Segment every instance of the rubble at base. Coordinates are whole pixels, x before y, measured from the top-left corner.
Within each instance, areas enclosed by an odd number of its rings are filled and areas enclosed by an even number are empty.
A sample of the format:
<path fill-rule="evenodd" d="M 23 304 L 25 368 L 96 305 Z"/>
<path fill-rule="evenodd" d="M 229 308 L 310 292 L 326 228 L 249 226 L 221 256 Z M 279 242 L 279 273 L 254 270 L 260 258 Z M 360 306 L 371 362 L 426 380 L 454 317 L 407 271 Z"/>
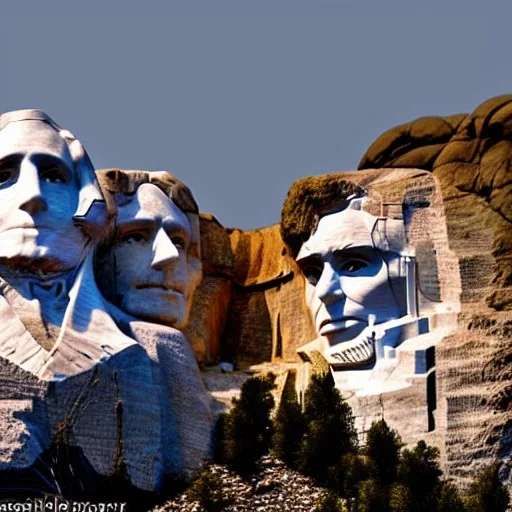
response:
<path fill-rule="evenodd" d="M 212 465 L 211 469 L 220 475 L 223 486 L 223 495 L 227 503 L 223 510 L 227 512 L 233 512 L 252 511 L 256 512 L 283 511 L 314 511 L 318 502 L 327 494 L 327 490 L 319 487 L 309 478 L 288 468 L 280 461 L 266 455 L 260 460 L 258 472 L 247 480 L 243 480 L 240 476 L 221 465 Z M 199 512 L 203 510 L 198 503 L 189 501 L 185 492 L 174 499 L 154 508 L 152 512 L 169 512 L 174 511 Z"/>

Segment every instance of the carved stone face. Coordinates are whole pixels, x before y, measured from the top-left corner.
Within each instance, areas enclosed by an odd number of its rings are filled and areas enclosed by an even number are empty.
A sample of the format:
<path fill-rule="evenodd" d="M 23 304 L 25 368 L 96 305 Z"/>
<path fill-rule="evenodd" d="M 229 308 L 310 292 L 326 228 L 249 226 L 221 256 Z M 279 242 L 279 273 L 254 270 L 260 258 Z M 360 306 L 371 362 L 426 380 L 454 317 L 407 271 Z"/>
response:
<path fill-rule="evenodd" d="M 115 259 L 116 267 L 115 288 L 120 301 L 119 306 L 128 313 L 145 319 L 179 328 L 186 322 L 191 304 L 192 296 L 196 284 L 189 273 L 188 254 L 192 236 L 190 223 L 185 213 L 177 207 L 167 195 L 155 185 L 147 183 L 138 187 L 134 197 L 126 202 L 126 196 L 118 195 L 116 199 L 118 207 L 118 216 L 117 220 L 118 234 L 112 249 Z"/>
<path fill-rule="evenodd" d="M 79 192 L 72 158 L 66 143 L 50 125 L 42 121 L 28 120 L 9 123 L 0 133 L 0 261 L 12 267 L 29 268 L 52 272 L 73 269 L 81 262 L 88 238 L 73 222 L 73 216 L 77 208 Z"/>
<path fill-rule="evenodd" d="M 374 247 L 371 234 L 376 218 L 364 211 L 349 208 L 325 216 L 320 219 L 317 229 L 303 245 L 296 259 L 306 279 L 306 301 L 314 320 L 318 334 L 327 339 L 330 345 L 345 344 L 356 350 L 349 360 L 354 363 L 365 362 L 373 356 L 373 349 L 353 342 L 362 334 L 364 329 L 368 327 L 369 315 L 374 315 L 377 324 L 400 317 L 399 310 L 389 282 L 388 270 L 379 250 Z"/>

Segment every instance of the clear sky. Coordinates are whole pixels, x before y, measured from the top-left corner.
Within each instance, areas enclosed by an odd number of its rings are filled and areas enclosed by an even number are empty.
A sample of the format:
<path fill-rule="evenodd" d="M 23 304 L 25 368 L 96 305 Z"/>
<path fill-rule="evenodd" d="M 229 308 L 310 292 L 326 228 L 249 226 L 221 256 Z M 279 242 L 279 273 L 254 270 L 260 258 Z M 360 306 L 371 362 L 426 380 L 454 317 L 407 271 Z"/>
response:
<path fill-rule="evenodd" d="M 22 108 L 40 108 L 81 139 L 96 167 L 170 170 L 191 187 L 202 211 L 212 212 L 224 225 L 250 229 L 278 222 L 281 206 L 290 184 L 299 177 L 355 168 L 367 147 L 379 134 L 393 126 L 424 115 L 444 115 L 470 111 L 487 98 L 512 91 L 512 1 L 475 0 L 354 0 L 190 0 L 176 1 L 88 0 L 80 3 L 69 0 L 0 0 L 0 112 Z"/>

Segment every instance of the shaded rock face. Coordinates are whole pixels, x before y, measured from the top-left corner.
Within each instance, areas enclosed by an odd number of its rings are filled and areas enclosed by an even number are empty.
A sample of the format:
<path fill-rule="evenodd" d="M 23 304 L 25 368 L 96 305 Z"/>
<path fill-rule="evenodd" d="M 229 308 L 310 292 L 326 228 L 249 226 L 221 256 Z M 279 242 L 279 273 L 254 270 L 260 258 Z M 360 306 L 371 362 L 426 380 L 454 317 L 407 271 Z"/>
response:
<path fill-rule="evenodd" d="M 159 490 L 167 474 L 190 474 L 209 453 L 212 422 L 209 396 L 204 386 L 194 353 L 181 328 L 188 322 L 193 294 L 201 278 L 198 210 L 189 189 L 168 173 L 131 172 L 113 171 L 105 176 L 103 192 L 99 186 L 91 163 L 79 141 L 40 111 L 21 111 L 0 116 L 0 146 L 3 195 L 9 198 L 0 214 L 0 316 L 3 324 L 0 334 L 0 496 L 11 492 L 12 482 L 18 480 L 28 495 L 50 490 L 40 468 L 53 475 L 55 492 L 65 492 L 64 482 L 75 469 L 78 479 L 97 481 L 114 475 L 145 491 Z"/>
<path fill-rule="evenodd" d="M 511 331 L 512 307 L 512 96 L 501 96 L 486 101 L 472 113 L 445 117 L 427 117 L 393 128 L 379 137 L 369 148 L 360 163 L 360 170 L 378 167 L 410 167 L 428 170 L 439 180 L 443 196 L 450 247 L 459 259 L 462 292 L 457 331 L 440 346 L 436 353 L 438 402 L 436 434 L 432 437 L 442 449 L 445 470 L 464 484 L 477 469 L 497 457 L 503 461 L 502 477 L 512 484 L 512 405 L 510 364 L 512 355 Z"/>
<path fill-rule="evenodd" d="M 510 226 L 512 219 L 512 204 L 510 200 L 512 189 L 511 167 L 512 141 L 512 96 L 501 96 L 486 101 L 471 114 L 445 117 L 422 118 L 394 128 L 379 137 L 370 147 L 360 162 L 359 169 L 387 167 L 419 168 L 431 171 L 441 184 L 449 227 L 450 240 L 462 258 L 461 265 L 468 268 L 464 274 L 464 303 L 484 303 L 496 310 L 512 310 L 512 289 L 512 236 Z"/>
<path fill-rule="evenodd" d="M 346 191 L 335 175 L 311 177 L 309 190 L 299 190 L 299 214 L 296 208 L 283 208 L 283 223 L 256 230 L 225 229 L 212 215 L 199 213 L 188 188 L 167 173 L 158 173 L 164 189 L 176 187 L 175 202 L 194 224 L 196 249 L 190 262 L 203 276 L 185 309 L 189 322 L 182 330 L 139 320 L 123 311 L 109 289 L 114 279 L 111 266 L 100 266 L 102 297 L 92 270 L 92 246 L 115 234 L 115 186 L 128 195 L 134 194 L 133 180 L 117 170 L 104 198 L 99 191 L 87 155 L 68 131 L 59 132 L 68 145 L 75 169 L 84 179 L 74 219 L 94 241 L 79 258 L 80 278 L 46 285 L 19 290 L 0 275 L 0 313 L 4 322 L 0 338 L 0 415 L 5 428 L 0 439 L 0 470 L 40 467 L 57 444 L 63 443 L 77 450 L 72 456 L 92 477 L 114 474 L 121 469 L 139 489 L 158 489 L 166 473 L 186 472 L 196 468 L 209 451 L 212 408 L 203 380 L 217 401 L 216 413 L 226 409 L 249 374 L 278 369 L 277 397 L 293 379 L 300 397 L 312 372 L 330 370 L 321 344 L 307 345 L 318 338 L 305 298 L 307 286 L 295 258 L 317 220 L 307 207 L 328 203 L 342 193 L 368 187 L 374 176 L 388 177 L 388 193 L 397 196 L 383 216 L 392 217 L 406 185 L 396 178 L 398 169 L 419 169 L 431 174 L 440 193 L 443 220 L 424 220 L 415 226 L 439 227 L 443 243 L 435 238 L 426 242 L 419 254 L 418 276 L 425 299 L 419 306 L 442 302 L 450 295 L 461 302 L 444 335 L 422 348 L 399 349 L 404 386 L 381 393 L 346 394 L 357 413 L 359 430 L 363 433 L 373 420 L 383 417 L 411 444 L 422 438 L 440 448 L 444 470 L 463 485 L 483 466 L 497 457 L 503 461 L 502 477 L 512 484 L 512 341 L 512 203 L 511 198 L 512 96 L 501 96 L 484 103 L 471 114 L 423 118 L 392 129 L 375 141 L 361 161 L 359 173 L 351 173 Z M 269 505 L 261 496 L 274 498 L 272 484 L 248 492 L 241 506 L 262 507 Z M 231 362 L 241 373 L 200 372 L 200 367 L 221 361 Z M 27 257 L 15 257 L 16 264 L 27 271 Z M 351 372 L 341 367 L 335 371 L 342 381 Z M 448 247 L 450 258 L 431 257 Z M 150 184 L 146 171 L 136 171 L 138 178 Z M 56 271 L 54 263 L 48 266 L 39 262 L 45 272 Z M 70 296 L 76 300 L 66 316 Z M 424 326 L 417 323 L 410 328 L 419 332 Z M 457 279 L 450 272 L 456 261 Z M 44 121 L 42 114 L 33 114 L 37 121 Z M 386 381 L 389 372 L 377 375 Z M 277 488 L 288 486 L 278 479 Z M 0 131 L 8 124 L 0 122 Z"/>
<path fill-rule="evenodd" d="M 317 299 L 310 302 L 319 337 L 299 348 L 299 352 L 305 364 L 299 371 L 296 386 L 299 396 L 303 396 L 312 372 L 332 370 L 336 385 L 353 409 L 361 439 L 374 421 L 384 417 L 390 426 L 398 430 L 406 443 L 415 443 L 421 439 L 430 439 L 439 429 L 436 376 L 437 370 L 436 354 L 456 330 L 461 291 L 458 261 L 449 243 L 442 196 L 439 183 L 430 173 L 416 169 L 380 169 L 357 172 L 336 173 L 301 179 L 292 185 L 284 205 L 281 229 L 284 239 L 295 254 L 307 280 L 306 293 Z M 373 313 L 373 325 L 368 315 Z"/>

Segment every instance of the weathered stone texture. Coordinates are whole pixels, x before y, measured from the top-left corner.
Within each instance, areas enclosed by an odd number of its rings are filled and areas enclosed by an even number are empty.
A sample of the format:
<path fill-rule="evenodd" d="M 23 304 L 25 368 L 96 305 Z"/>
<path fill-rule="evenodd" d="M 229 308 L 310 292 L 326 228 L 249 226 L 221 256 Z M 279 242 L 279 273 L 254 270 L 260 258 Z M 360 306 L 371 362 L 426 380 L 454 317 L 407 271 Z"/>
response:
<path fill-rule="evenodd" d="M 293 363 L 298 362 L 297 348 L 314 337 L 314 329 L 304 301 L 304 288 L 303 279 L 297 278 L 297 267 L 289 255 L 279 233 L 279 225 L 252 231 L 229 230 L 234 259 L 233 294 L 225 340 L 227 349 L 240 367 L 274 361 L 280 361 Z"/>
<path fill-rule="evenodd" d="M 203 278 L 194 295 L 189 323 L 184 330 L 200 365 L 216 363 L 221 357 L 222 338 L 226 324 L 231 298 L 233 267 L 233 259 L 228 232 L 212 214 L 201 213 L 199 219 L 200 225 L 201 255 L 203 270 Z"/>
<path fill-rule="evenodd" d="M 496 97 L 485 102 L 472 113 L 442 118 L 438 117 L 422 118 L 391 129 L 373 143 L 361 160 L 360 169 L 379 167 L 414 167 L 430 171 L 439 179 L 444 200 L 450 246 L 459 259 L 462 288 L 462 311 L 459 318 L 457 332 L 439 346 L 436 354 L 438 401 L 436 414 L 438 438 L 443 451 L 445 466 L 450 476 L 456 476 L 464 485 L 476 470 L 497 456 L 503 461 L 502 477 L 512 485 L 512 402 L 510 365 L 512 350 L 510 326 L 512 315 L 512 95 Z"/>

